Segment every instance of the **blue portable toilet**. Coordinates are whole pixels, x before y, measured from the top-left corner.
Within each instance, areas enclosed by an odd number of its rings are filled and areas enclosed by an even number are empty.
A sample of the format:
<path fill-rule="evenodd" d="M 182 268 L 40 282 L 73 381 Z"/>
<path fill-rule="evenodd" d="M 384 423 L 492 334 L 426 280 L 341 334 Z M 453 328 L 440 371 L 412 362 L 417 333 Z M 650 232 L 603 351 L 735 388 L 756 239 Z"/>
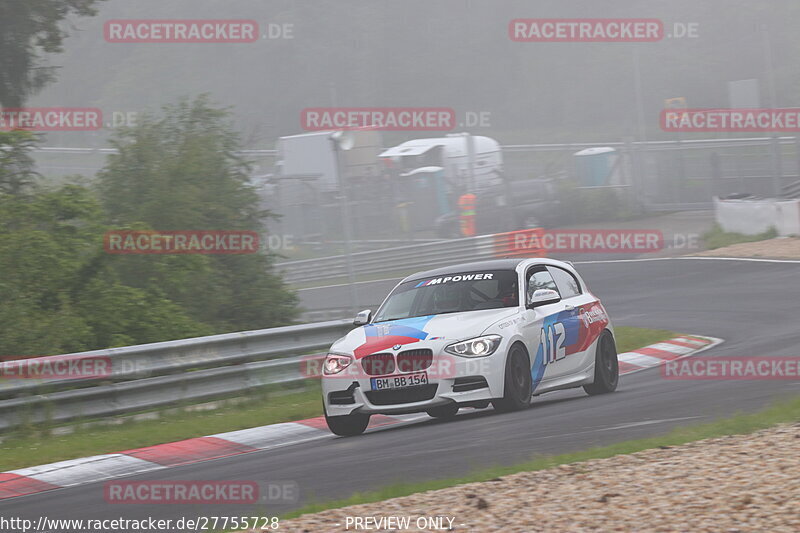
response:
<path fill-rule="evenodd" d="M 580 151 L 573 154 L 577 173 L 578 182 L 583 186 L 602 186 L 611 184 L 616 168 L 616 163 L 618 155 L 616 150 L 611 147 L 592 147 Z"/>

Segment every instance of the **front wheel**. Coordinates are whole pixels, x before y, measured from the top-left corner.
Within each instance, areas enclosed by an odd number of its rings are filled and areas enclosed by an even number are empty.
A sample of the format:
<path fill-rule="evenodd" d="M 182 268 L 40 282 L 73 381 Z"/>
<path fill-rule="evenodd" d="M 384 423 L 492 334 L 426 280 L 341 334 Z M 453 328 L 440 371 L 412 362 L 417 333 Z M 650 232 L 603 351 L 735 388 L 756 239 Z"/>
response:
<path fill-rule="evenodd" d="M 596 346 L 594 382 L 583 387 L 586 393 L 593 395 L 608 393 L 615 391 L 617 387 L 619 378 L 619 370 L 617 353 L 614 340 L 610 332 L 606 330 L 601 335 Z"/>
<path fill-rule="evenodd" d="M 356 436 L 362 434 L 366 429 L 369 423 L 370 415 L 356 413 L 342 416 L 328 416 L 325 411 L 325 420 L 331 432 L 339 436 Z"/>
<path fill-rule="evenodd" d="M 527 408 L 531 404 L 532 390 L 532 382 L 531 369 L 528 354 L 520 345 L 514 345 L 511 349 L 506 360 L 504 393 L 503 397 L 492 401 L 495 410 L 502 412 L 516 411 Z"/>

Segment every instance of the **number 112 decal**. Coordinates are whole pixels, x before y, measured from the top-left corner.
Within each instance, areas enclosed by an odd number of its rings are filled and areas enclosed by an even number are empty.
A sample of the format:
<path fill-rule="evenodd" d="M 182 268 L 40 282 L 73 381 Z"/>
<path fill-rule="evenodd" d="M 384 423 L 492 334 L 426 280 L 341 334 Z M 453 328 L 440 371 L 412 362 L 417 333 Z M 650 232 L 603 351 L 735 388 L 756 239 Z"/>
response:
<path fill-rule="evenodd" d="M 556 323 L 543 327 L 540 336 L 540 342 L 543 348 L 544 360 L 544 364 L 550 364 L 565 357 L 566 351 L 564 344 L 566 335 L 564 325 L 560 321 Z"/>

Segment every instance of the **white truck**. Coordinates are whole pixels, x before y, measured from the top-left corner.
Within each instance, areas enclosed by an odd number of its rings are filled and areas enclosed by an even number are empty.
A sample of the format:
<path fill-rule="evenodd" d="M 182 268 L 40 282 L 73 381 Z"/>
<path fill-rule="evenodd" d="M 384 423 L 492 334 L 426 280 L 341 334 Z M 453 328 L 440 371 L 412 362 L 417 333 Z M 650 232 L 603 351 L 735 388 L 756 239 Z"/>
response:
<path fill-rule="evenodd" d="M 378 157 L 389 159 L 407 173 L 422 167 L 440 167 L 446 180 L 451 186 L 475 191 L 500 185 L 503 168 L 503 161 L 501 148 L 498 142 L 491 138 L 483 136 L 474 136 L 467 133 L 460 133 L 438 138 L 427 138 L 410 140 L 381 152 Z"/>
<path fill-rule="evenodd" d="M 437 234 L 440 238 L 461 236 L 458 199 L 467 192 L 477 197 L 477 232 L 493 233 L 553 223 L 559 207 L 553 199 L 552 186 L 539 180 L 509 181 L 504 173 L 502 151 L 499 143 L 492 138 L 461 133 L 434 138 L 413 139 L 384 150 L 380 131 L 358 130 L 342 133 L 347 137 L 346 149 L 333 143 L 334 132 L 317 132 L 281 137 L 277 144 L 278 156 L 267 207 L 283 217 L 273 225 L 296 239 L 317 240 L 335 240 L 340 232 L 340 186 L 345 184 L 348 198 L 348 212 L 357 238 L 392 238 Z M 337 171 L 337 155 L 341 177 Z"/>

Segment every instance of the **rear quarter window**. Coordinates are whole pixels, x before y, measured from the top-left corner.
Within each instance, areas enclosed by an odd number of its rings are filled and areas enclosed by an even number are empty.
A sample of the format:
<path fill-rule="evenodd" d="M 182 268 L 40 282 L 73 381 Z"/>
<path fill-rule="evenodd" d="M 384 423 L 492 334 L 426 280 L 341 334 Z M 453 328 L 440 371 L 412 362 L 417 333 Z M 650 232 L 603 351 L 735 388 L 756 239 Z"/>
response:
<path fill-rule="evenodd" d="M 575 276 L 571 273 L 558 267 L 548 266 L 548 269 L 552 275 L 562 299 L 573 297 L 582 294 L 580 284 Z"/>

